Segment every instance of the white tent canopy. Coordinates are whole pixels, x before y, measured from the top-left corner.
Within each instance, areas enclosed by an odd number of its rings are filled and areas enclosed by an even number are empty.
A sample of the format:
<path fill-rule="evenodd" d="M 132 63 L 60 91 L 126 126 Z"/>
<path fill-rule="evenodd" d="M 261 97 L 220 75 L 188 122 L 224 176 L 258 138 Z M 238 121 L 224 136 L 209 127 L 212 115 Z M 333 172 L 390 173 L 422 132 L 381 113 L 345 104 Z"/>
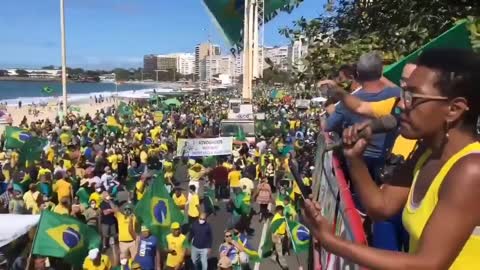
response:
<path fill-rule="evenodd" d="M 15 240 L 21 236 L 25 234 L 32 228 L 38 224 L 41 215 L 28 215 L 6 214 L 0 214 L 0 247 L 4 246 Z"/>

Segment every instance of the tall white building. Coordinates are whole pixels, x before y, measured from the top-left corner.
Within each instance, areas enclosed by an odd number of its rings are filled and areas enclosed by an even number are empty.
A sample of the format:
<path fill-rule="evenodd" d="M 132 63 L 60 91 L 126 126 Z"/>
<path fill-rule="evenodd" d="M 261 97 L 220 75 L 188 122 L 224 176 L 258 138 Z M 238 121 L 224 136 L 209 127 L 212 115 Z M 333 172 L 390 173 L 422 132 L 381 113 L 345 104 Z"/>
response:
<path fill-rule="evenodd" d="M 270 59 L 275 67 L 276 68 L 280 70 L 288 70 L 290 64 L 289 53 L 289 46 L 277 46 L 273 47 L 265 47 L 264 51 L 265 57 Z M 266 63 L 265 68 L 269 67 Z"/>
<path fill-rule="evenodd" d="M 207 57 L 200 61 L 199 69 L 200 80 L 205 81 L 209 80 L 211 78 L 215 75 L 222 74 L 226 74 L 233 78 L 236 73 L 236 62 L 234 57 L 230 55 L 214 55 L 216 56 Z"/>
<path fill-rule="evenodd" d="M 173 53 L 175 54 L 170 54 L 170 56 L 174 56 L 176 59 L 176 64 L 177 72 L 183 75 L 189 75 L 194 73 L 195 71 L 195 57 L 193 54 L 189 53 Z"/>
<path fill-rule="evenodd" d="M 221 51 L 220 46 L 212 43 L 201 43 L 203 44 L 198 44 L 195 48 L 195 60 L 194 58 L 195 64 L 194 73 L 201 78 L 201 65 L 202 61 L 211 56 L 217 56 L 221 55 Z"/>

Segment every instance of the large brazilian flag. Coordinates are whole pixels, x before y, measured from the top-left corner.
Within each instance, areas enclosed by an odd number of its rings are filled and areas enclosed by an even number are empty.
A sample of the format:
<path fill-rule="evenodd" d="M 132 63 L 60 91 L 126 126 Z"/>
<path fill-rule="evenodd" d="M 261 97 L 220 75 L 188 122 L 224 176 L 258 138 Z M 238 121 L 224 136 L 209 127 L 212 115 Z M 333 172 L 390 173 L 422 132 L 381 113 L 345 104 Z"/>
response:
<path fill-rule="evenodd" d="M 41 216 L 36 235 L 34 240 L 32 253 L 36 255 L 47 256 L 61 258 L 67 262 L 75 266 L 81 266 L 90 249 L 99 248 L 101 242 L 99 234 L 93 229 L 79 220 L 67 215 L 61 215 L 50 211 L 44 210 Z"/>
<path fill-rule="evenodd" d="M 288 226 L 289 236 L 291 238 L 292 246 L 293 249 L 296 254 L 309 251 L 310 246 L 310 242 L 311 236 L 310 232 L 306 226 L 296 221 L 289 221 L 287 222 Z"/>
<path fill-rule="evenodd" d="M 219 28 L 224 35 L 230 45 L 240 51 L 243 49 L 243 34 L 244 22 L 245 0 L 202 0 L 212 17 L 213 17 Z M 296 0 L 265 0 L 264 7 L 265 21 L 267 22 L 274 18 L 280 11 L 285 11 L 289 12 L 297 6 L 300 1 Z"/>
<path fill-rule="evenodd" d="M 163 177 L 163 173 L 159 173 L 154 179 L 146 193 L 138 203 L 135 209 L 135 215 L 142 225 L 147 226 L 153 235 L 155 235 L 159 240 L 162 247 L 166 249 L 166 237 L 170 232 L 170 227 L 173 222 L 177 222 L 183 224 L 185 220 L 185 216 L 174 203 L 172 198 L 166 188 Z"/>
<path fill-rule="evenodd" d="M 33 137 L 27 130 L 17 127 L 7 126 L 5 130 L 5 148 L 10 149 L 18 149 L 22 147 L 25 143 Z"/>

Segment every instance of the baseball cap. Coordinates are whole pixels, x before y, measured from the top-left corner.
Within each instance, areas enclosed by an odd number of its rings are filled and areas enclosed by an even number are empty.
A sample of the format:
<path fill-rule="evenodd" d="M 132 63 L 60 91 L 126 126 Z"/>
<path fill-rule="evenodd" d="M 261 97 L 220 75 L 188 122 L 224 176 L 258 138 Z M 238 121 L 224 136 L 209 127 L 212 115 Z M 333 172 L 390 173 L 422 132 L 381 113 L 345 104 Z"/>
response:
<path fill-rule="evenodd" d="M 180 224 L 177 222 L 173 222 L 171 225 L 171 229 L 173 230 L 178 229 L 180 229 Z"/>
<path fill-rule="evenodd" d="M 146 226 L 142 225 L 141 228 L 141 230 L 142 232 L 149 231 L 149 228 Z"/>
<path fill-rule="evenodd" d="M 93 249 L 91 249 L 88 253 L 88 258 L 92 260 L 96 259 L 99 253 L 99 249 L 97 248 Z"/>

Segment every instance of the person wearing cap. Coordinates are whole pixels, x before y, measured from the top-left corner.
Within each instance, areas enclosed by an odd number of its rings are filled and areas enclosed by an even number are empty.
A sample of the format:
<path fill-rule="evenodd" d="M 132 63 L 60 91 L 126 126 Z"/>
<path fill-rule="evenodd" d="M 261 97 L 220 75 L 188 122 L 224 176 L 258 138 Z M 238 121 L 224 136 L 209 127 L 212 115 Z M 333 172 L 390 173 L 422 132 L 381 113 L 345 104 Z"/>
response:
<path fill-rule="evenodd" d="M 91 226 L 92 228 L 98 232 L 102 231 L 101 230 L 100 225 L 100 215 L 101 215 L 100 211 L 99 206 L 95 200 L 89 200 L 89 206 L 83 213 L 86 220 L 87 225 Z"/>
<path fill-rule="evenodd" d="M 142 270 L 160 270 L 160 246 L 156 237 L 150 233 L 150 231 L 147 226 L 141 225 L 141 234 L 137 238 L 138 247 L 137 249 L 138 251 L 134 261 L 140 265 Z"/>
<path fill-rule="evenodd" d="M 176 187 L 172 196 L 172 198 L 175 204 L 179 209 L 184 210 L 187 203 L 187 199 L 185 195 L 182 193 L 182 189 L 180 187 Z"/>
<path fill-rule="evenodd" d="M 136 219 L 133 213 L 133 205 L 129 203 L 125 204 L 120 208 L 115 205 L 110 201 L 110 205 L 114 212 L 114 215 L 117 221 L 118 227 L 118 238 L 119 244 L 120 254 L 129 254 L 133 258 L 136 256 L 137 248 L 135 241 L 136 237 L 135 228 Z"/>
<path fill-rule="evenodd" d="M 83 265 L 83 270 L 110 270 L 112 266 L 109 258 L 107 255 L 101 254 L 100 250 L 97 248 L 93 249 L 91 249 L 88 253 L 88 255 L 85 259 Z"/>
<path fill-rule="evenodd" d="M 187 242 L 186 236 L 181 233 L 180 226 L 179 222 L 175 222 L 171 224 L 171 233 L 166 236 L 167 245 L 167 249 L 166 251 L 167 255 L 166 262 L 166 269 L 171 270 L 177 270 L 181 268 L 184 264 L 184 259 L 186 252 L 186 248 Z"/>

